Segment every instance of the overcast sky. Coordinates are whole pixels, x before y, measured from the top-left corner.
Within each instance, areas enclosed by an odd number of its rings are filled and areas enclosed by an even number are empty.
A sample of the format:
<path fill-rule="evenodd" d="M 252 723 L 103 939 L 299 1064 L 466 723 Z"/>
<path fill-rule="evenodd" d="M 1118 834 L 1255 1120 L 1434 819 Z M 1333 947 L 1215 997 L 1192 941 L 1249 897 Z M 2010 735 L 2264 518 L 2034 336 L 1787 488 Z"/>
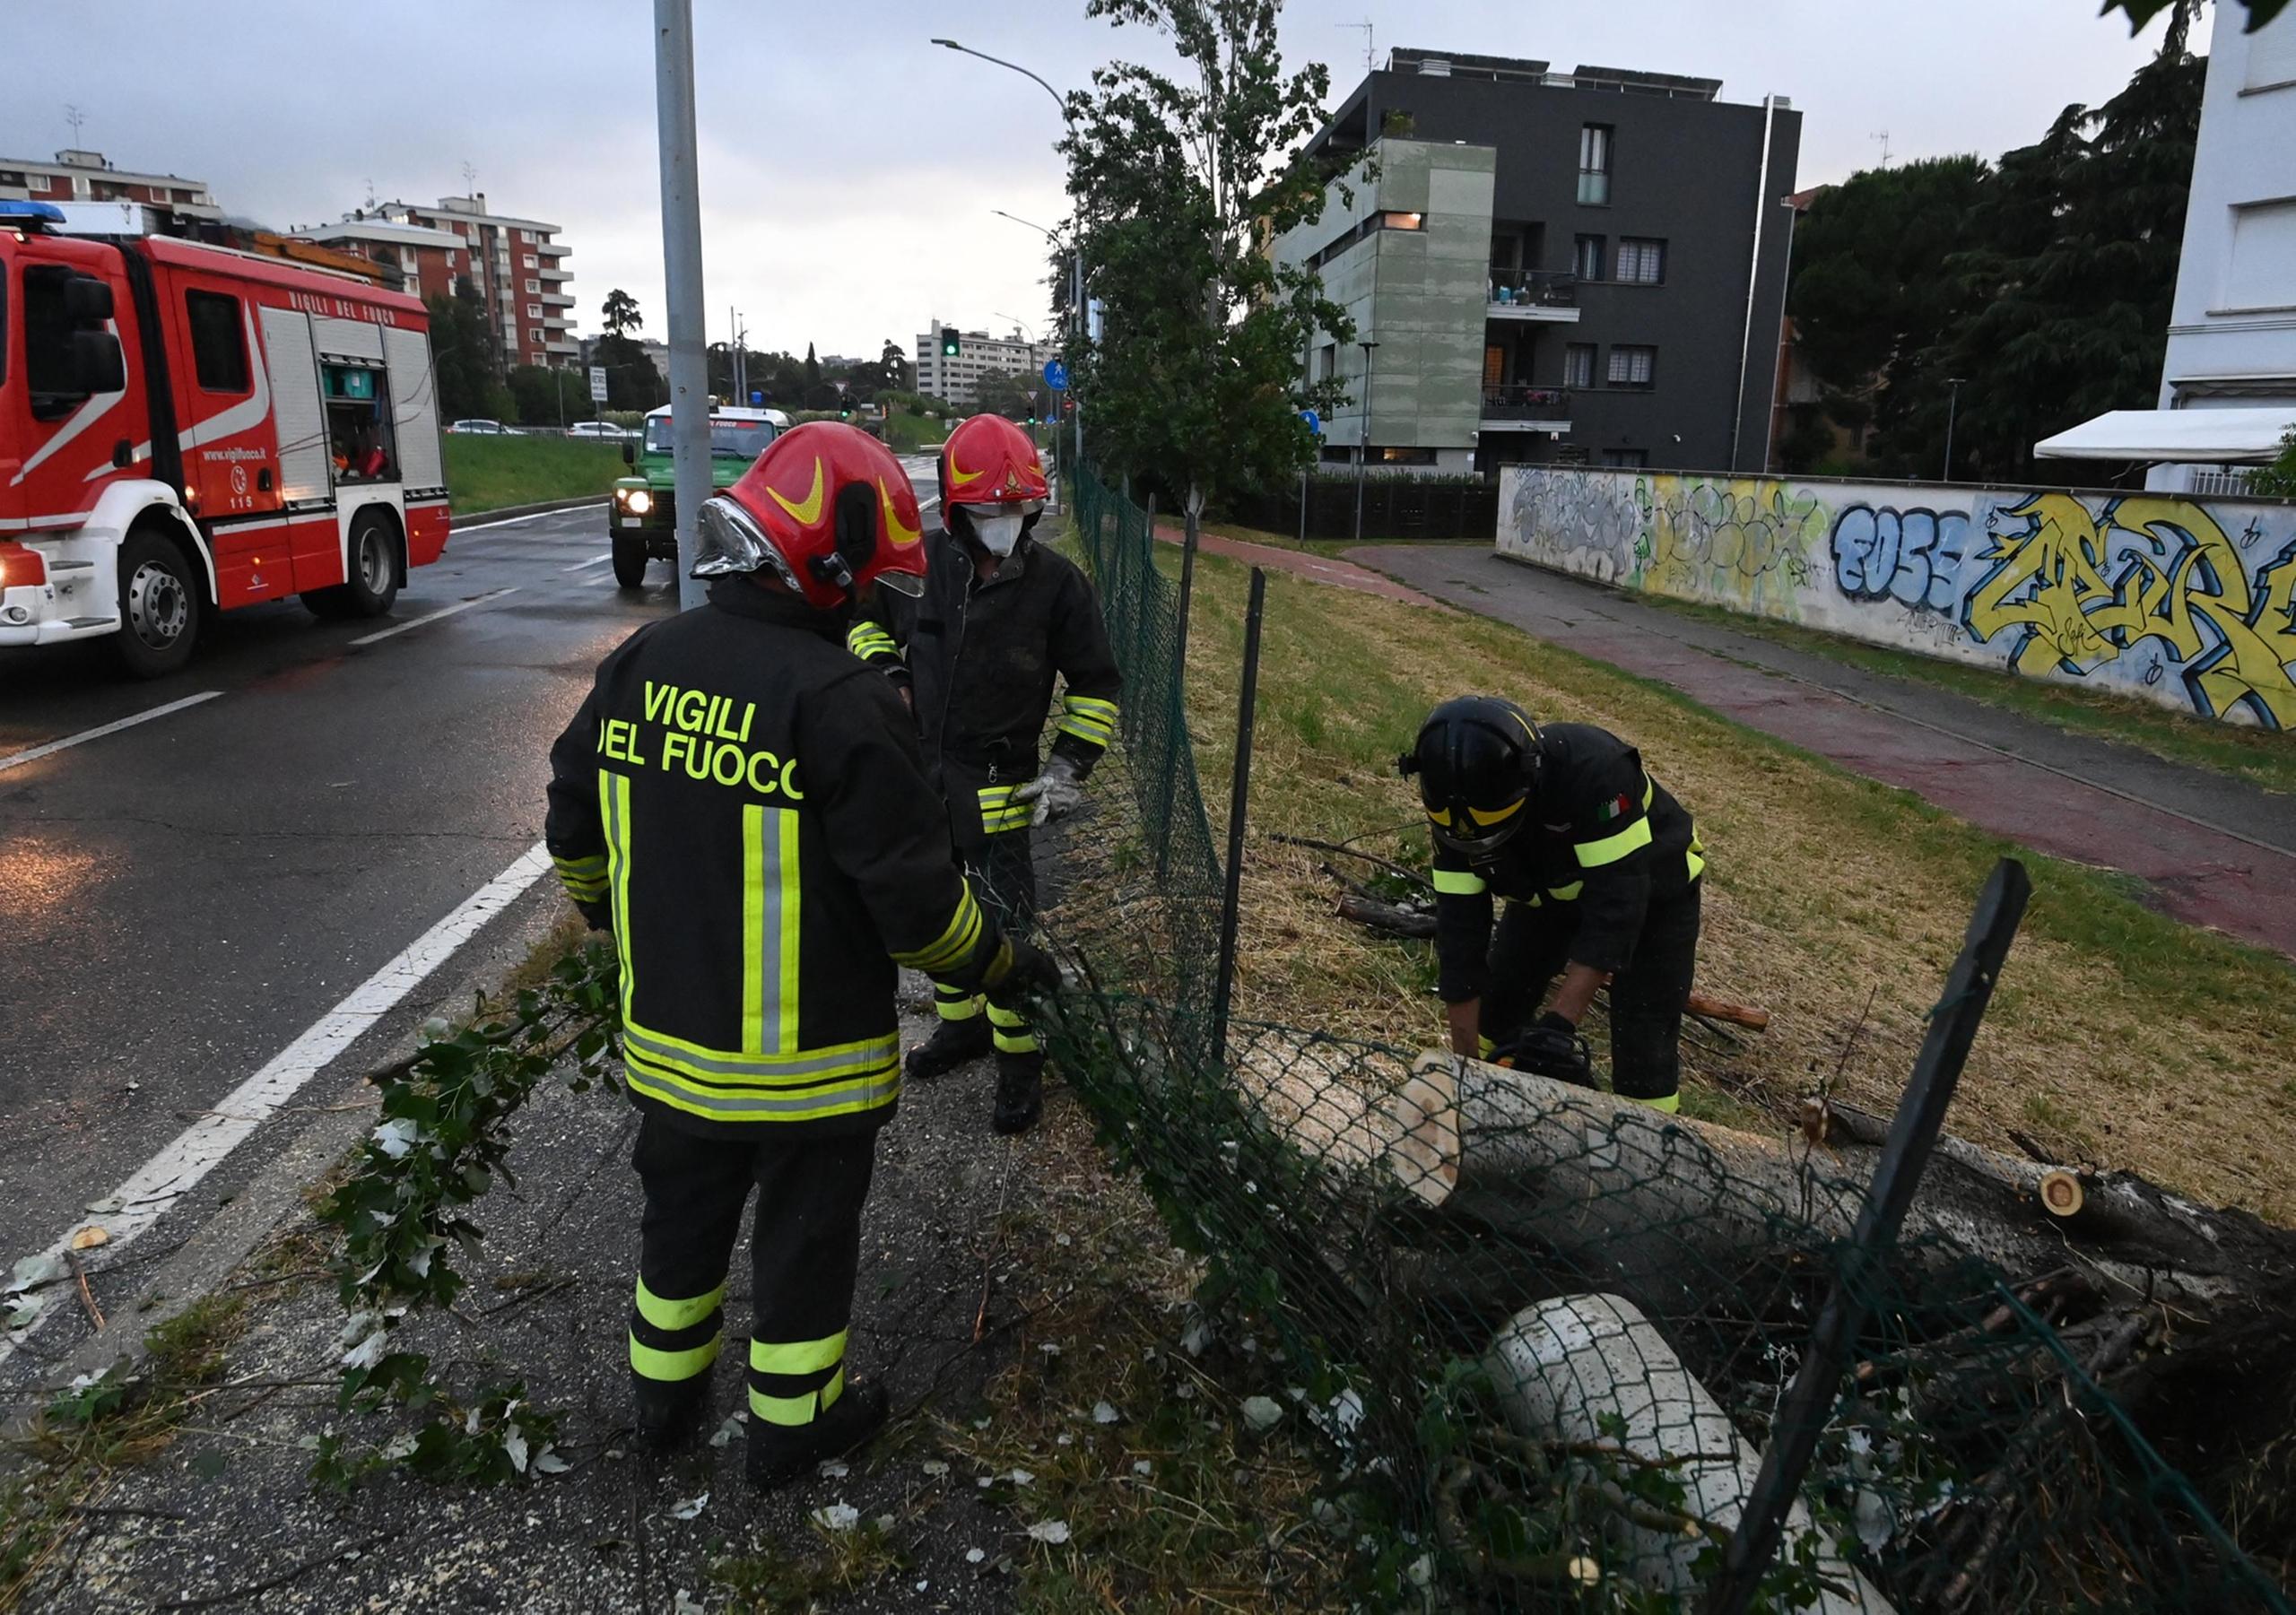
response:
<path fill-rule="evenodd" d="M 582 331 L 595 331 L 606 290 L 624 286 L 663 334 L 650 11 L 646 0 L 406 0 L 361 6 L 239 0 L 228 6 L 171 0 L 0 1 L 0 31 L 12 68 L 0 106 L 0 155 L 43 156 L 73 143 L 102 151 L 118 166 L 202 178 L 228 210 L 274 226 L 331 221 L 373 195 L 426 202 L 464 191 L 465 162 L 495 209 L 563 224 Z M 822 4 L 695 0 L 706 272 L 711 337 L 723 339 L 729 304 L 743 309 L 754 347 L 873 355 L 886 336 L 905 345 L 935 316 L 973 328 L 1044 320 L 1044 241 L 991 209 L 1054 225 L 1065 212 L 1054 102 L 1024 77 L 928 45 L 939 34 L 1024 65 L 1065 89 L 1114 56 L 1156 60 L 1158 40 L 1084 19 L 1081 0 L 988 5 L 856 0 Z M 2159 39 L 2158 22 L 2136 41 L 2093 0 L 1292 0 L 1283 24 L 1287 63 L 1328 63 L 1335 102 L 1361 82 L 1367 18 L 1379 55 L 1398 45 L 1720 77 L 1730 101 L 1782 93 L 1805 115 L 1800 183 L 1836 180 L 1878 160 L 1885 128 L 1892 161 L 1969 151 L 1991 155 L 2037 138 L 2066 102 L 2108 100 Z M 74 143 L 65 105 L 85 120 Z"/>

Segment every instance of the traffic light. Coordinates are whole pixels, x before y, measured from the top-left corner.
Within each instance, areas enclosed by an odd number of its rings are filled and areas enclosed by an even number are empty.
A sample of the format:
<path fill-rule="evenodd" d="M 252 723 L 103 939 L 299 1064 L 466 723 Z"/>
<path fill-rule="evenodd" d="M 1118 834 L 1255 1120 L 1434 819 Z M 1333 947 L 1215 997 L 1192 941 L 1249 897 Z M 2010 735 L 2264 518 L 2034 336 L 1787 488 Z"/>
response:
<path fill-rule="evenodd" d="M 961 356 L 961 336 L 959 332 L 952 328 L 944 328 L 942 334 L 941 351 L 943 357 L 952 358 Z"/>

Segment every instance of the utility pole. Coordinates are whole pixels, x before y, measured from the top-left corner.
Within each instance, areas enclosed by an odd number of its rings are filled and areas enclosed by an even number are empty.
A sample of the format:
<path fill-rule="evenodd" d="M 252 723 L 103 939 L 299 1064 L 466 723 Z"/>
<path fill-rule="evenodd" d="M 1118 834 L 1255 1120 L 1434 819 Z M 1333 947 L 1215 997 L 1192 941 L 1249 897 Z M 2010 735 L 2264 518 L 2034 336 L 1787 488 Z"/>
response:
<path fill-rule="evenodd" d="M 706 597 L 702 581 L 691 577 L 699 508 L 713 492 L 709 450 L 709 415 L 697 159 L 691 0 L 655 0 L 657 131 L 662 208 L 679 598 L 682 610 L 698 607 Z"/>
<path fill-rule="evenodd" d="M 1959 387 L 1967 378 L 1958 377 L 1945 378 L 1951 389 L 1949 395 L 1949 412 L 1945 439 L 1944 461 L 1941 481 L 1949 482 L 1952 478 L 1951 467 Z"/>
<path fill-rule="evenodd" d="M 1378 343 L 1376 340 L 1358 343 L 1364 352 L 1364 375 L 1359 445 L 1357 490 L 1355 517 L 1355 542 L 1361 543 L 1366 469 L 1368 456 L 1373 355 Z"/>

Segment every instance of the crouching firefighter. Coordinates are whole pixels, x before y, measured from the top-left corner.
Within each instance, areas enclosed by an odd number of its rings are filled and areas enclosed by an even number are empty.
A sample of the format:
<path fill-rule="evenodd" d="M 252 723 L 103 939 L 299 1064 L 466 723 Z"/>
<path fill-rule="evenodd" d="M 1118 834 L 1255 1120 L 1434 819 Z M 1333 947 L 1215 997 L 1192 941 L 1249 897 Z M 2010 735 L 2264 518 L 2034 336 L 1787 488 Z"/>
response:
<path fill-rule="evenodd" d="M 749 1479 L 775 1487 L 870 1437 L 884 1420 L 883 1389 L 848 1378 L 845 1353 L 877 1131 L 892 1116 L 900 1087 L 895 962 L 911 965 L 965 993 L 1057 985 L 1050 963 L 982 910 L 963 879 L 901 702 L 841 644 L 854 595 L 872 583 L 914 588 L 926 571 L 919 515 L 909 482 L 891 453 L 855 428 L 825 421 L 786 432 L 732 488 L 698 510 L 695 575 L 709 578 L 708 605 L 642 628 L 602 662 L 592 690 L 552 750 L 546 841 L 570 895 L 617 942 L 626 1081 L 643 1116 L 633 1158 L 647 1200 L 629 1344 L 641 1437 L 671 1446 L 698 1424 L 723 1334 L 726 1281 L 744 1204 L 754 1190 L 752 1328 L 747 1353 Z"/>
<path fill-rule="evenodd" d="M 1433 839 L 1439 981 L 1455 1053 L 1500 1060 L 1535 1073 L 1592 1087 L 1591 1062 L 1578 1029 L 1596 988 L 1609 984 L 1613 1081 L 1618 1094 L 1670 1113 L 1678 1107 L 1680 1023 L 1693 982 L 1704 853 L 1690 813 L 1645 772 L 1637 750 L 1600 727 L 1576 724 L 1538 725 L 1512 702 L 1469 695 L 1444 702 L 1429 716 L 1399 771 L 1417 777 Z M 1558 974 L 1561 983 L 1544 1014 L 1539 1004 Z M 1493 935 L 1493 895 L 1508 900 Z"/>
<path fill-rule="evenodd" d="M 1031 541 L 1048 489 L 1034 444 L 1018 426 L 997 415 L 978 415 L 952 431 L 939 460 L 943 531 L 930 536 L 925 591 L 918 600 L 882 591 L 864 604 L 848 638 L 854 653 L 883 670 L 911 703 L 954 838 L 980 901 L 1014 928 L 1026 929 L 1038 907 L 1031 831 L 1082 806 L 1082 785 L 1115 734 L 1121 682 L 1092 587 L 1074 563 Z M 995 1049 L 999 1071 L 991 1124 L 1000 1133 L 1025 1132 L 1040 1115 L 1043 1059 L 1034 1031 L 1017 1008 L 946 982 L 936 987 L 937 1032 L 908 1056 L 911 1079 L 931 1079 Z M 1039 742 L 1049 713 L 1057 676 L 1065 685 L 1063 713 L 1047 760 L 1040 765 Z"/>

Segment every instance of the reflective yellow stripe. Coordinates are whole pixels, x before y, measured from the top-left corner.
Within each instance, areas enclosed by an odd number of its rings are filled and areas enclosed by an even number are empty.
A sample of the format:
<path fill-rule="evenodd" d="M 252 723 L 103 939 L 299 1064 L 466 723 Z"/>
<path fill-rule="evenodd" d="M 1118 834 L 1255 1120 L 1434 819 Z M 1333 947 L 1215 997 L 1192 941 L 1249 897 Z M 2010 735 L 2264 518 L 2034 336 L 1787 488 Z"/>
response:
<path fill-rule="evenodd" d="M 1058 732 L 1104 748 L 1112 742 L 1115 732 L 1113 727 L 1092 725 L 1073 716 L 1065 718 L 1056 726 Z"/>
<path fill-rule="evenodd" d="M 984 1001 L 977 996 L 942 997 L 936 994 L 935 1007 L 938 1017 L 944 1021 L 963 1021 L 976 1019 L 982 1013 Z"/>
<path fill-rule="evenodd" d="M 1575 844 L 1577 860 L 1583 868 L 1596 868 L 1620 860 L 1650 843 L 1652 838 L 1648 819 L 1643 816 L 1625 829 L 1602 839 Z"/>
<path fill-rule="evenodd" d="M 602 854 L 573 859 L 553 856 L 554 868 L 564 888 L 578 901 L 594 901 L 607 896 L 607 859 Z"/>
<path fill-rule="evenodd" d="M 778 1092 L 752 1088 L 722 1088 L 692 1082 L 680 1074 L 657 1067 L 635 1054 L 625 1053 L 624 1073 L 632 1091 L 677 1110 L 710 1120 L 763 1124 L 812 1121 L 860 1113 L 890 1105 L 898 1100 L 902 1083 L 897 1061 L 866 1075 L 799 1092 Z"/>
<path fill-rule="evenodd" d="M 961 891 L 960 900 L 946 928 L 938 939 L 925 948 L 910 951 L 896 951 L 891 955 L 897 963 L 931 973 L 960 964 L 970 952 L 978 937 L 983 919 L 978 906 L 969 888 Z"/>
<path fill-rule="evenodd" d="M 1081 716 L 1097 717 L 1112 722 L 1119 715 L 1117 702 L 1101 699 L 1068 694 L 1064 697 L 1064 707 L 1070 713 Z"/>
<path fill-rule="evenodd" d="M 743 946 L 741 974 L 743 988 L 741 1049 L 751 1054 L 763 1053 L 765 977 L 761 949 L 766 929 L 766 890 L 764 809 L 761 804 L 745 804 L 742 811 L 743 883 L 744 901 L 742 930 Z"/>
<path fill-rule="evenodd" d="M 813 1422 L 819 1413 L 835 1403 L 844 1389 L 843 1368 L 818 1392 L 809 1392 L 795 1397 L 772 1396 L 751 1387 L 748 1395 L 752 1414 L 763 1421 L 784 1427 L 802 1426 Z"/>
<path fill-rule="evenodd" d="M 895 1030 L 848 1043 L 788 1051 L 756 1053 L 713 1049 L 625 1020 L 623 1029 L 624 1047 L 654 1064 L 720 1086 L 798 1087 L 867 1072 L 896 1057 L 899 1045 Z"/>
<path fill-rule="evenodd" d="M 1582 892 L 1583 881 L 1575 881 L 1562 887 L 1549 889 L 1548 895 L 1559 901 L 1575 901 Z"/>
<path fill-rule="evenodd" d="M 778 1052 L 793 1055 L 798 1047 L 800 995 L 799 956 L 802 935 L 802 885 L 800 865 L 799 814 L 785 809 L 779 812 L 779 998 L 781 1024 Z"/>
<path fill-rule="evenodd" d="M 629 915 L 630 844 L 629 836 L 629 779 L 612 770 L 600 769 L 601 821 L 606 834 L 610 883 L 613 893 L 615 913 Z M 628 1022 L 634 995 L 634 972 L 627 925 L 618 925 L 613 933 L 618 955 L 622 1017 Z"/>
<path fill-rule="evenodd" d="M 1674 1114 L 1679 1111 L 1680 1098 L 1678 1092 L 1657 1098 L 1637 1098 L 1634 1102 L 1664 1113 Z"/>
<path fill-rule="evenodd" d="M 1688 880 L 1693 881 L 1699 879 L 1706 864 L 1703 855 L 1702 841 L 1694 828 L 1686 853 Z"/>
<path fill-rule="evenodd" d="M 726 1288 L 723 1282 L 705 1295 L 684 1300 L 665 1299 L 650 1290 L 641 1277 L 636 1286 L 635 1305 L 639 1315 L 651 1325 L 668 1332 L 689 1328 L 704 1320 L 722 1304 Z"/>
<path fill-rule="evenodd" d="M 645 1345 L 632 1333 L 629 1338 L 630 1365 L 640 1377 L 656 1381 L 676 1382 L 692 1378 L 706 1371 L 716 1360 L 721 1349 L 722 1336 L 714 1337 L 702 1346 L 674 1351 L 665 1351 Z"/>
<path fill-rule="evenodd" d="M 1003 1053 L 1023 1054 L 1039 1052 L 1039 1046 L 1024 1016 L 1018 1012 L 990 1003 L 987 1012 L 992 1026 L 992 1041 L 996 1050 Z"/>
<path fill-rule="evenodd" d="M 890 634 L 881 625 L 865 621 L 856 623 L 848 631 L 846 640 L 847 647 L 850 653 L 865 660 L 881 656 L 898 656 L 898 646 Z"/>
<path fill-rule="evenodd" d="M 1486 881 L 1471 871 L 1455 871 L 1438 868 L 1431 873 L 1433 889 L 1439 894 L 1466 896 L 1482 894 L 1488 890 Z"/>
<path fill-rule="evenodd" d="M 784 1343 L 771 1343 L 752 1339 L 750 1345 L 750 1368 L 760 1372 L 782 1375 L 798 1375 L 821 1371 L 839 1363 L 844 1358 L 849 1330 L 840 1330 L 835 1334 L 817 1340 Z"/>

